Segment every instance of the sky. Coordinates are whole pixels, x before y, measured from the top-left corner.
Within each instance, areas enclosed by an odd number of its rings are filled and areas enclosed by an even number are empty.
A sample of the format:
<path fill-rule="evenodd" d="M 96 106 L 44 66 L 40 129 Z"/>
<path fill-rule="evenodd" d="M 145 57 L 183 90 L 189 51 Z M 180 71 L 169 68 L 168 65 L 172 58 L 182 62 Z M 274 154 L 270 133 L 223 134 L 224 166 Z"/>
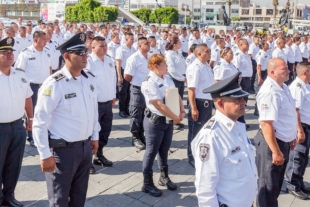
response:
<path fill-rule="evenodd" d="M 272 6 L 272 0 L 251 0 L 251 2 L 258 4 L 256 5 L 265 6 Z M 292 3 L 297 1 L 299 5 L 300 4 L 306 4 L 310 6 L 310 1 L 308 0 L 290 0 L 291 6 L 292 4 Z M 278 0 L 280 6 L 284 6 L 286 4 L 287 0 Z M 193 1 L 191 0 L 179 0 L 179 3 L 183 3 L 187 2 L 187 4 L 191 3 Z M 201 0 L 195 0 L 195 2 L 199 2 Z M 169 1 L 173 1 L 175 0 L 171 0 Z"/>

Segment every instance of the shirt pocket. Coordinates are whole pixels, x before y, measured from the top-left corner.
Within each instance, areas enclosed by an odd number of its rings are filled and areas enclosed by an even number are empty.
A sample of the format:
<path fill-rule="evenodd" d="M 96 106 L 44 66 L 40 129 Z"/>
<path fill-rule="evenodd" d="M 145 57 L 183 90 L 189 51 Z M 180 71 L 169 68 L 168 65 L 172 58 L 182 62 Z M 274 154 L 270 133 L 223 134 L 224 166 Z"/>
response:
<path fill-rule="evenodd" d="M 76 97 L 72 98 L 66 99 L 64 101 L 64 106 L 67 113 L 71 115 L 71 117 L 75 118 L 79 117 L 78 108 L 79 108 L 77 103 L 78 101 Z"/>
<path fill-rule="evenodd" d="M 246 176 L 246 154 L 243 152 L 237 152 L 236 154 L 229 157 L 228 156 L 227 163 L 225 164 L 229 165 L 227 167 L 227 176 L 231 178 L 232 179 L 240 179 Z"/>

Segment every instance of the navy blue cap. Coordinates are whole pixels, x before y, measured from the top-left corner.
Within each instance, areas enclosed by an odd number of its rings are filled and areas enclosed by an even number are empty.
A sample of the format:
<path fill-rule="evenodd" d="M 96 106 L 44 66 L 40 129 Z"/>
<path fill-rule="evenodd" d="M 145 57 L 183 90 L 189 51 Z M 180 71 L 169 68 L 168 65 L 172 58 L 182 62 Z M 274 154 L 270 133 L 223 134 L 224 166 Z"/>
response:
<path fill-rule="evenodd" d="M 214 98 L 223 97 L 238 98 L 250 96 L 248 95 L 250 94 L 244 91 L 243 91 L 240 85 L 241 79 L 241 72 L 238 72 L 230 77 L 222 80 L 203 90 L 203 93 L 210 93 L 213 99 Z"/>
<path fill-rule="evenodd" d="M 72 38 L 71 38 L 65 42 L 61 45 L 56 48 L 58 50 L 60 50 L 61 54 L 65 54 L 63 53 L 70 51 L 85 50 L 89 49 L 85 46 L 86 36 L 83 32 L 75 34 Z"/>
<path fill-rule="evenodd" d="M 15 42 L 13 38 L 9 37 L 7 38 L 6 38 L 0 41 L 0 51 L 4 51 L 9 50 L 16 51 L 13 49 L 14 43 Z"/>

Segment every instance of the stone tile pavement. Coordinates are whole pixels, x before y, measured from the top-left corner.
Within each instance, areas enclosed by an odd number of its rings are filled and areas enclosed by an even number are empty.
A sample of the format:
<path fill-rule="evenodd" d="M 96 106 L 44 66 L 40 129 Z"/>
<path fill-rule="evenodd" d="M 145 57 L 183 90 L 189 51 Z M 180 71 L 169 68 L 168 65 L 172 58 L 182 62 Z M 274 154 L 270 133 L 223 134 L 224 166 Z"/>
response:
<path fill-rule="evenodd" d="M 123 119 L 118 116 L 118 105 L 113 109 L 114 115 L 113 128 L 108 145 L 104 151 L 105 156 L 114 162 L 113 168 L 104 168 L 96 166 L 97 173 L 90 176 L 87 198 L 86 207 L 147 207 L 151 206 L 158 207 L 193 207 L 198 206 L 195 194 L 194 179 L 195 181 L 194 170 L 188 163 L 186 154 L 187 144 L 187 129 L 180 131 L 174 131 L 173 141 L 170 149 L 169 160 L 169 168 L 171 179 L 179 185 L 177 191 L 170 191 L 160 186 L 158 187 L 163 190 L 163 196 L 155 198 L 140 191 L 142 184 L 142 175 L 141 170 L 144 151 L 136 151 L 131 144 L 131 137 L 128 131 L 129 119 Z M 44 174 L 41 171 L 39 164 L 39 157 L 36 149 L 26 144 L 21 172 L 18 184 L 15 193 L 18 200 L 22 201 L 25 206 L 34 207 L 48 207 L 47 193 Z M 279 198 L 280 207 L 303 207 L 310 206 L 310 201 L 301 201 L 288 194 L 283 190 Z M 246 118 L 251 127 L 248 131 L 249 138 L 252 139 L 256 133 L 258 128 L 258 124 L 257 117 L 253 116 L 254 104 L 254 97 L 252 94 L 249 100 Z M 306 171 L 305 180 L 309 186 L 310 180 L 310 171 L 309 166 Z M 159 177 L 158 172 L 154 176 L 154 180 L 156 184 Z M 154 168 L 154 172 L 157 172 L 157 164 L 155 161 Z M 187 119 L 182 122 L 187 125 Z"/>

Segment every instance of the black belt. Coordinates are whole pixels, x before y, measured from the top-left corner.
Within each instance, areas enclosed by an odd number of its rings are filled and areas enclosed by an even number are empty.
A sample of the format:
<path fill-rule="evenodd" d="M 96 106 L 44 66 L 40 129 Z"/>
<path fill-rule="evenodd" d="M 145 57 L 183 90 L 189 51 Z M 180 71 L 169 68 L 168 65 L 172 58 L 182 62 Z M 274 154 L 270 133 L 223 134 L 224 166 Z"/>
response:
<path fill-rule="evenodd" d="M 242 77 L 242 79 L 250 79 L 252 77 Z"/>
<path fill-rule="evenodd" d="M 83 144 L 87 142 L 91 139 L 91 137 L 87 138 L 89 139 L 83 140 L 72 142 L 68 142 L 63 139 L 50 139 L 49 137 L 49 147 L 52 148 L 61 148 L 76 144 L 80 143 Z"/>
<path fill-rule="evenodd" d="M 141 87 L 139 86 L 132 85 L 133 88 L 141 90 Z"/>
<path fill-rule="evenodd" d="M 30 85 L 41 87 L 42 85 L 43 84 L 30 83 Z"/>
<path fill-rule="evenodd" d="M 111 99 L 110 101 L 102 102 L 98 102 L 98 105 L 102 105 L 107 104 L 111 102 Z"/>
<path fill-rule="evenodd" d="M 307 129 L 309 129 L 310 127 L 310 125 L 303 123 L 300 124 Z"/>
<path fill-rule="evenodd" d="M 14 124 L 22 119 L 23 118 L 20 118 L 11 122 L 1 123 L 0 124 Z"/>
<path fill-rule="evenodd" d="M 151 112 L 147 107 L 144 114 L 147 118 L 154 119 L 155 119 L 159 121 L 160 122 L 166 123 L 168 124 L 173 123 L 173 120 L 167 120 L 165 116 L 160 116 L 156 114 Z"/>

